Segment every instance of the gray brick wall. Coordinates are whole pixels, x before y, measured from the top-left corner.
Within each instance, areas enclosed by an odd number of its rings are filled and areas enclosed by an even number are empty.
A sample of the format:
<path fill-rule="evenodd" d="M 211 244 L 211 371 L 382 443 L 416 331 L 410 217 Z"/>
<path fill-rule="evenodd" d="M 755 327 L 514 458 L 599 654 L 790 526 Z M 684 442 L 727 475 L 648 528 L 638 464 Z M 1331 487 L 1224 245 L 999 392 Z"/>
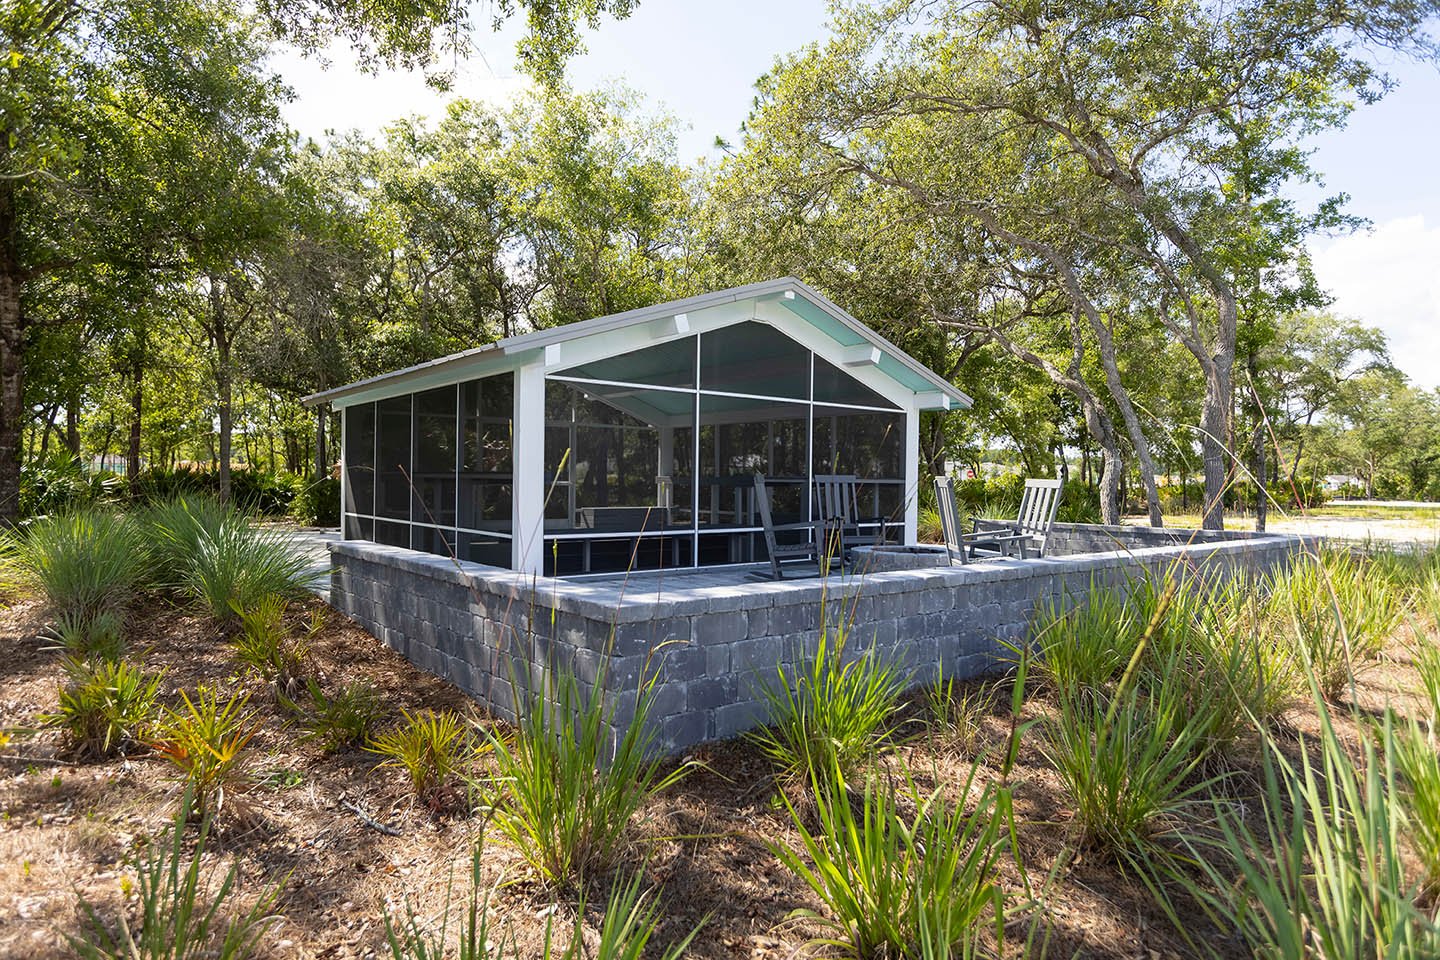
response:
<path fill-rule="evenodd" d="M 454 683 L 503 719 L 512 720 L 555 669 L 572 671 L 585 695 L 600 681 L 616 709 L 616 728 L 633 716 L 634 693 L 644 677 L 656 676 L 651 716 L 659 746 L 667 752 L 744 732 L 765 720 L 758 683 L 804 661 L 815 649 L 823 623 L 848 622 L 851 653 L 869 650 L 900 663 L 915 684 L 946 677 L 968 678 L 996 670 L 1010 654 L 1003 644 L 1024 641 L 1037 608 L 1083 595 L 1093 583 L 1121 588 L 1137 578 L 1176 566 L 1225 574 L 1239 570 L 1259 572 L 1287 562 L 1308 543 L 1294 536 L 1203 535 L 1190 542 L 1189 532 L 1058 525 L 1052 554 L 1044 559 L 876 573 L 857 578 L 666 589 L 658 593 L 642 587 L 540 578 L 356 540 L 333 544 L 331 604 L 420 667 Z"/>

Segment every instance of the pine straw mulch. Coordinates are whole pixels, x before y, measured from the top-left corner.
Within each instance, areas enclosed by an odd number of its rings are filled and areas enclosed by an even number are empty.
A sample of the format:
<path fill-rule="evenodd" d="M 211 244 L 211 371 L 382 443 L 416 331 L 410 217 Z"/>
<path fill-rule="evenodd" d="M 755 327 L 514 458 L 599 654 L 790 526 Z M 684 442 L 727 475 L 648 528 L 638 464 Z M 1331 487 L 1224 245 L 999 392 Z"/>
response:
<path fill-rule="evenodd" d="M 399 771 L 376 768 L 376 756 L 359 749 L 329 756 L 303 741 L 266 687 L 241 673 L 219 628 L 192 610 L 153 600 L 133 613 L 128 630 L 132 658 L 166 672 L 162 692 L 168 702 L 201 683 L 249 690 L 266 723 L 252 745 L 256 786 L 235 798 L 209 847 L 217 863 L 238 862 L 246 892 L 284 879 L 280 923 L 266 947 L 277 958 L 386 956 L 383 916 L 411 905 L 425 918 L 437 917 L 451 887 L 457 902 L 468 892 L 470 852 L 483 837 L 483 884 L 497 886 L 490 903 L 493 922 L 510 933 L 521 956 L 539 956 L 549 927 L 558 944 L 567 941 L 583 892 L 547 890 L 532 880 L 519 857 L 476 816 L 435 816 L 411 802 Z M 0 611 L 0 729 L 24 731 L 0 753 L 0 956 L 36 958 L 71 955 L 65 937 L 82 931 L 81 895 L 113 917 L 130 874 L 124 857 L 168 824 L 180 792 L 163 760 L 148 756 L 81 764 L 66 762 L 57 733 L 40 727 L 62 681 L 61 654 L 47 648 L 45 610 L 36 600 L 22 600 Z M 623 873 L 642 868 L 664 914 L 654 943 L 671 943 L 708 917 L 689 954 L 698 957 L 790 957 L 819 931 L 792 914 L 820 906 L 772 854 L 768 843 L 800 845 L 763 757 L 742 740 L 704 745 L 689 756 L 701 766 L 646 809 L 633 828 L 635 844 Z M 1042 757 L 1033 730 L 1023 741 L 1012 776 L 1019 827 L 1019 850 L 1034 889 L 1043 886 L 1043 906 L 1010 926 L 1006 953 L 1022 954 L 1030 918 L 1044 921 L 1049 957 L 1164 958 L 1192 953 L 1140 882 L 1103 854 L 1077 848 L 1062 785 Z M 425 674 L 333 610 L 313 646 L 314 668 L 323 687 L 363 677 L 380 688 L 389 711 L 452 708 L 484 724 L 491 720 L 453 686 Z M 976 752 L 997 758 L 1010 733 L 1009 692 L 1003 683 L 994 685 L 969 737 L 925 725 L 919 698 L 908 706 L 914 735 L 897 751 L 924 789 L 956 790 Z M 1360 708 L 1375 715 L 1389 702 L 1408 711 L 1419 684 L 1399 636 L 1388 657 L 1359 680 Z M 1236 799 L 1254 798 L 1259 770 L 1254 745 L 1241 744 L 1230 756 Z M 594 935 L 613 877 L 598 877 L 583 894 L 587 937 Z M 1288 716 L 1282 735 L 1294 750 L 1318 728 L 1314 709 Z M 1040 691 L 1027 698 L 1023 719 L 1039 718 L 1054 705 Z M 1183 919 L 1188 930 L 1224 947 L 1197 911 Z M 1346 710 L 1338 710 L 1336 727 L 1352 742 L 1361 734 Z M 1010 891 L 1021 892 L 1022 874 L 1010 863 L 1002 875 Z M 997 763 L 985 763 L 980 778 L 999 779 Z"/>

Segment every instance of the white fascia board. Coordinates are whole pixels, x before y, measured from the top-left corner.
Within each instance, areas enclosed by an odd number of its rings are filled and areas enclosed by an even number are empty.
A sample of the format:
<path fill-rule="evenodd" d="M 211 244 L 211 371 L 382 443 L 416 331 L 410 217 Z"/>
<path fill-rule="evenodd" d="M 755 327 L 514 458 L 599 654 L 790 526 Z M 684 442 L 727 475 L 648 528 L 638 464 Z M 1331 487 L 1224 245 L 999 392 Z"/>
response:
<path fill-rule="evenodd" d="M 562 374 L 565 370 L 640 349 L 695 335 L 749 319 L 754 313 L 753 301 L 747 300 L 710 307 L 684 314 L 684 324 L 676 324 L 677 317 L 669 317 L 646 324 L 633 325 L 596 333 L 564 342 L 561 361 L 555 366 L 547 365 L 547 373 Z"/>
<path fill-rule="evenodd" d="M 437 366 L 432 370 L 419 371 L 403 378 L 389 378 L 377 381 L 373 387 L 359 389 L 327 401 L 335 410 L 396 396 L 402 396 L 513 371 L 519 367 L 523 358 L 497 353 L 468 357 L 465 361 Z"/>

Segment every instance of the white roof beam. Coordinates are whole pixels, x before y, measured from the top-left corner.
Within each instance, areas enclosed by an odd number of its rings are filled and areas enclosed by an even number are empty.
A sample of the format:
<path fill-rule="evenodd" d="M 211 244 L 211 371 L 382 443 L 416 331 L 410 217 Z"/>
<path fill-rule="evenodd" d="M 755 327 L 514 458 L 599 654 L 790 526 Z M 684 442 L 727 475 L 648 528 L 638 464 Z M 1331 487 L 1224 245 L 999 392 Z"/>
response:
<path fill-rule="evenodd" d="M 882 353 L 880 348 L 868 343 L 863 343 L 845 347 L 841 352 L 841 362 L 847 367 L 875 366 L 881 361 Z"/>

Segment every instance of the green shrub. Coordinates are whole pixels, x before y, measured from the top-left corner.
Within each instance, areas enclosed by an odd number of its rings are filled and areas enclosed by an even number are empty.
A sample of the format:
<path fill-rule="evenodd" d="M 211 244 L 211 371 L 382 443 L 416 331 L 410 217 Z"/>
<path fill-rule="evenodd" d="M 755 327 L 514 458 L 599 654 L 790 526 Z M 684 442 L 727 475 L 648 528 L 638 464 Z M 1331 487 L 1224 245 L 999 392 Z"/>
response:
<path fill-rule="evenodd" d="M 293 597 L 303 594 L 308 561 L 296 547 L 292 537 L 275 530 L 256 527 L 242 511 L 207 499 L 184 498 L 157 505 L 148 512 L 147 522 L 161 558 L 162 568 L 172 572 L 170 585 L 204 605 L 217 620 L 226 620 L 233 616 L 235 607 L 252 608 L 270 596 Z"/>
<path fill-rule="evenodd" d="M 1297 763 L 1270 734 L 1264 734 L 1262 795 L 1258 815 L 1217 797 L 1212 814 L 1219 838 L 1208 842 L 1200 834 L 1183 837 L 1206 883 L 1197 882 L 1187 871 L 1178 871 L 1174 879 L 1208 911 L 1222 929 L 1235 930 L 1253 956 L 1283 960 L 1306 960 L 1317 957 L 1382 957 L 1408 960 L 1440 956 L 1440 928 L 1417 903 L 1421 890 L 1407 878 L 1402 842 L 1407 829 L 1396 781 L 1397 730 L 1387 721 L 1375 742 L 1363 741 L 1358 763 L 1335 732 L 1328 709 L 1316 685 L 1314 698 L 1322 726 L 1314 743 L 1321 755 L 1317 764 L 1308 749 L 1299 750 Z M 1256 850 L 1271 850 L 1269 857 L 1256 857 Z"/>
<path fill-rule="evenodd" d="M 785 801 L 803 848 L 800 853 L 777 841 L 769 844 L 776 856 L 801 879 L 825 907 L 825 914 L 813 918 L 832 932 L 820 944 L 842 946 L 858 958 L 973 956 L 987 918 L 1002 944 L 1006 910 L 998 869 L 1005 852 L 1012 813 L 1008 789 L 986 784 L 969 814 L 962 806 L 948 807 L 940 793 L 921 794 L 907 776 L 903 795 L 873 773 L 866 777 L 860 797 L 854 796 L 838 768 L 811 778 L 820 829 L 812 830 L 789 800 Z M 969 798 L 979 766 L 972 765 L 958 795 Z"/>
<path fill-rule="evenodd" d="M 906 682 L 896 665 L 882 661 L 873 649 L 847 659 L 848 624 L 822 625 L 815 652 L 792 671 L 780 663 L 773 678 L 760 677 L 759 693 L 768 710 L 769 725 L 748 735 L 787 777 L 803 777 L 810 771 L 840 770 L 847 777 L 871 758 L 886 740 Z"/>
<path fill-rule="evenodd" d="M 457 780 L 466 773 L 477 752 L 477 745 L 465 720 L 450 711 L 426 711 L 414 714 L 402 710 L 403 721 L 400 726 L 372 739 L 369 750 L 386 758 L 380 766 L 396 766 L 405 770 L 416 798 L 434 811 L 452 808 L 456 802 Z"/>
<path fill-rule="evenodd" d="M 99 507 L 63 513 L 36 521 L 26 529 L 18 546 L 17 562 L 26 575 L 33 580 L 58 616 L 90 620 L 107 611 L 119 615 L 140 588 L 146 585 L 152 561 L 143 533 L 130 519 Z"/>
<path fill-rule="evenodd" d="M 218 691 L 209 687 L 199 687 L 193 699 L 182 691 L 183 708 L 165 708 L 155 728 L 154 745 L 157 752 L 179 769 L 192 808 L 187 812 L 200 819 L 221 812 L 228 790 L 248 784 L 248 745 L 261 727 L 255 711 L 247 709 L 249 694 L 237 694 L 222 702 Z"/>
<path fill-rule="evenodd" d="M 57 644 L 72 656 L 83 659 L 98 658 L 108 660 L 117 660 L 124 656 L 126 647 L 123 635 L 123 619 L 117 610 L 102 610 L 92 615 L 87 615 L 71 611 L 62 615 L 52 627 L 50 632 Z"/>
<path fill-rule="evenodd" d="M 210 824 L 203 821 L 192 853 L 186 856 L 184 840 L 186 820 L 182 811 L 163 837 L 149 843 L 144 853 L 130 860 L 136 872 L 136 915 L 132 920 L 122 908 L 111 931 L 95 908 L 82 897 L 79 903 L 84 920 L 84 936 L 68 938 L 72 949 L 85 960 L 244 960 L 261 954 L 264 940 L 279 919 L 272 912 L 283 886 L 268 887 L 247 904 L 238 903 L 240 888 L 238 864 L 232 863 L 216 883 L 203 875 L 202 866 L 208 842 Z"/>
<path fill-rule="evenodd" d="M 237 466 L 231 470 L 231 502 L 243 511 L 278 517 L 286 514 L 301 484 L 300 478 L 288 473 L 273 473 Z M 190 499 L 201 498 L 215 500 L 219 495 L 219 471 L 191 467 L 157 468 L 142 471 L 135 486 L 135 501 L 140 504 L 163 503 L 177 498 Z"/>
<path fill-rule="evenodd" d="M 156 715 L 156 699 L 161 676 L 147 674 L 137 666 L 119 660 L 83 661 L 73 659 L 66 662 L 68 681 L 58 689 L 58 711 L 44 717 L 45 722 L 63 730 L 68 750 L 74 755 L 87 758 L 108 758 L 143 744 Z"/>
<path fill-rule="evenodd" d="M 1369 576 L 1365 566 L 1347 553 L 1328 552 L 1318 557 L 1298 559 L 1273 585 L 1272 610 L 1281 630 L 1287 632 L 1300 659 L 1312 668 L 1323 694 L 1332 700 L 1340 696 L 1352 682 L 1354 675 L 1374 660 L 1402 621 L 1403 609 L 1399 595 L 1383 577 Z"/>
<path fill-rule="evenodd" d="M 334 527 L 340 525 L 340 496 L 341 484 L 338 478 L 324 477 L 317 480 L 302 483 L 290 504 L 288 513 L 291 518 L 302 525 Z"/>
<path fill-rule="evenodd" d="M 241 630 L 233 640 L 237 659 L 266 682 L 273 684 L 281 696 L 292 697 L 301 681 L 309 672 L 309 635 L 297 636 L 284 620 L 289 605 L 285 597 L 273 593 L 247 608 L 232 602 L 232 608 L 240 620 Z"/>
<path fill-rule="evenodd" d="M 116 503 L 124 493 L 124 479 L 108 471 L 88 472 L 81 461 L 66 451 L 25 464 L 22 468 L 20 480 L 19 513 L 22 518 L 34 518 Z"/>
<path fill-rule="evenodd" d="M 550 703 L 536 693 L 511 737 L 490 734 L 496 762 L 496 787 L 488 797 L 493 823 L 547 883 L 562 884 L 613 864 L 635 814 L 654 796 L 680 780 L 688 770 L 684 764 L 664 774 L 662 760 L 651 751 L 653 736 L 648 723 L 654 681 L 643 683 L 637 694 L 634 715 L 615 739 L 615 708 L 606 701 L 602 682 L 596 682 L 584 696 L 573 674 L 562 671 L 556 674 Z"/>
<path fill-rule="evenodd" d="M 310 703 L 303 710 L 300 721 L 305 739 L 318 741 L 324 751 L 330 752 L 368 742 L 385 711 L 375 687 L 366 681 L 357 681 L 343 685 L 329 697 L 313 679 L 308 679 L 306 684 Z"/>

